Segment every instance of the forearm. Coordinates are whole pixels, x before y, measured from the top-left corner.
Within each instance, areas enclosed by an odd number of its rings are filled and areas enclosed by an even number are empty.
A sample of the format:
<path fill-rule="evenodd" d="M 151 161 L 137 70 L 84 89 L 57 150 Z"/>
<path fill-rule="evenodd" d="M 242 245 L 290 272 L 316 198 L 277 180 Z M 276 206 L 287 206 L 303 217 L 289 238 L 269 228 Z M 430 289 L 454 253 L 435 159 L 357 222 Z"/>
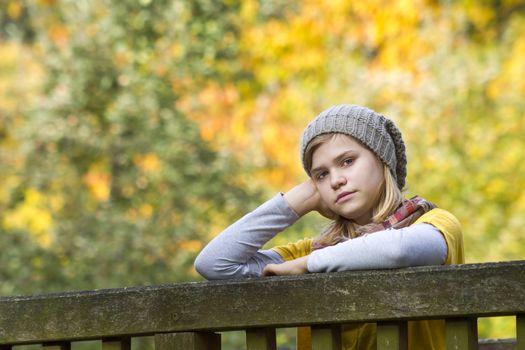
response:
<path fill-rule="evenodd" d="M 208 279 L 221 279 L 251 277 L 261 276 L 264 266 L 269 263 L 282 263 L 283 259 L 275 251 L 260 251 L 261 247 L 278 233 L 282 231 L 300 218 L 290 207 L 280 193 L 267 202 L 234 223 L 212 240 L 201 252 L 195 262 L 195 267 L 199 273 Z"/>
<path fill-rule="evenodd" d="M 309 257 L 307 266 L 309 272 L 326 272 L 352 270 L 369 269 L 397 268 L 411 266 L 443 264 L 447 255 L 447 245 L 441 233 L 434 227 L 428 224 L 419 224 L 402 229 L 381 231 L 346 241 L 337 245 L 314 251 Z"/>

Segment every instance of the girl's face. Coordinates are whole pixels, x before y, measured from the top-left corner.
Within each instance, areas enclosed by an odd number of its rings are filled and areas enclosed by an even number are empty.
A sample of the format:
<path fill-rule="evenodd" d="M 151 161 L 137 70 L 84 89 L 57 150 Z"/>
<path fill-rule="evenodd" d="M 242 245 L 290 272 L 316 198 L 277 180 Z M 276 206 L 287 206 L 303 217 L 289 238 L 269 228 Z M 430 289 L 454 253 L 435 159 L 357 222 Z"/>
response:
<path fill-rule="evenodd" d="M 359 226 L 372 222 L 373 209 L 378 203 L 384 182 L 383 165 L 377 156 L 351 136 L 340 134 L 334 134 L 334 137 L 323 143 L 313 152 L 311 176 L 323 200 L 333 212 L 348 219 L 353 219 Z"/>

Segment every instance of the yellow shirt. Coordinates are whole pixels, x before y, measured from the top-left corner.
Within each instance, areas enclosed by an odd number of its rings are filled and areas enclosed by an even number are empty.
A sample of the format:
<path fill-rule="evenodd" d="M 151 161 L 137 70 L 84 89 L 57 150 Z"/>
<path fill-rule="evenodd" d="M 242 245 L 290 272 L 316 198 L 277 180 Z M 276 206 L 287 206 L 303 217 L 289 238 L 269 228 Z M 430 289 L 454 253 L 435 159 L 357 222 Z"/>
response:
<path fill-rule="evenodd" d="M 427 223 L 437 228 L 444 235 L 448 250 L 445 265 L 458 264 L 464 263 L 464 252 L 462 230 L 459 221 L 449 212 L 438 207 L 421 216 L 414 224 Z M 413 350 L 425 349 L 432 350 L 445 350 L 445 325 L 444 320 L 432 320 L 430 321 L 408 321 L 408 349 Z M 343 325 L 343 350 L 369 350 L 376 349 L 376 323 Z M 273 248 L 285 261 L 295 259 L 311 253 L 313 239 L 304 239 L 297 242 Z M 311 349 L 311 337 L 309 327 L 299 327 L 297 335 L 297 350 Z"/>

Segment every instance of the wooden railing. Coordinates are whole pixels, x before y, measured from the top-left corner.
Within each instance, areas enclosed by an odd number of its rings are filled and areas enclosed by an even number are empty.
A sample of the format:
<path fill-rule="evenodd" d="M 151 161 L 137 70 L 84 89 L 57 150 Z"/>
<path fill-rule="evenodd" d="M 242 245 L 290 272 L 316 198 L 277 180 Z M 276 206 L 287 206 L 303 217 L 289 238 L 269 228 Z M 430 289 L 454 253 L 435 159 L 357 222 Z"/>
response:
<path fill-rule="evenodd" d="M 313 349 L 340 349 L 340 324 L 354 322 L 377 322 L 378 349 L 402 349 L 406 347 L 406 320 L 445 319 L 447 349 L 476 349 L 478 345 L 477 332 L 477 317 L 516 315 L 516 349 L 525 349 L 525 261 L 497 263 L 408 268 L 392 270 L 345 272 L 213 282 L 198 282 L 159 286 L 128 288 L 0 298 L 0 349 L 4 350 L 20 344 L 42 344 L 45 349 L 70 349 L 71 342 L 98 339 L 102 349 L 129 349 L 131 337 L 154 336 L 155 349 L 221 349 L 219 331 L 246 330 L 247 349 L 275 349 L 275 328 L 308 325 L 312 326 Z"/>

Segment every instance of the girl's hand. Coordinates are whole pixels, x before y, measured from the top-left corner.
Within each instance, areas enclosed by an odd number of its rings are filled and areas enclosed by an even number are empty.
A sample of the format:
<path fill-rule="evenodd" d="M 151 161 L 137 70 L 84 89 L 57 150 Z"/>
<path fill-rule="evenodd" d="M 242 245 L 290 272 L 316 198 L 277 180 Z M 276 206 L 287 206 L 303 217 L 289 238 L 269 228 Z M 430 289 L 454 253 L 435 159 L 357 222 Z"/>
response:
<path fill-rule="evenodd" d="M 304 274 L 308 272 L 307 267 L 307 263 L 308 255 L 300 258 L 292 260 L 279 264 L 267 264 L 263 270 L 263 276 L 270 276 L 291 275 L 295 275 Z"/>
<path fill-rule="evenodd" d="M 335 219 L 337 215 L 330 209 L 322 199 L 312 179 L 308 179 L 308 180 L 296 186 L 283 195 L 285 199 L 292 209 L 300 216 L 302 216 L 313 210 L 317 211 L 326 218 Z"/>

